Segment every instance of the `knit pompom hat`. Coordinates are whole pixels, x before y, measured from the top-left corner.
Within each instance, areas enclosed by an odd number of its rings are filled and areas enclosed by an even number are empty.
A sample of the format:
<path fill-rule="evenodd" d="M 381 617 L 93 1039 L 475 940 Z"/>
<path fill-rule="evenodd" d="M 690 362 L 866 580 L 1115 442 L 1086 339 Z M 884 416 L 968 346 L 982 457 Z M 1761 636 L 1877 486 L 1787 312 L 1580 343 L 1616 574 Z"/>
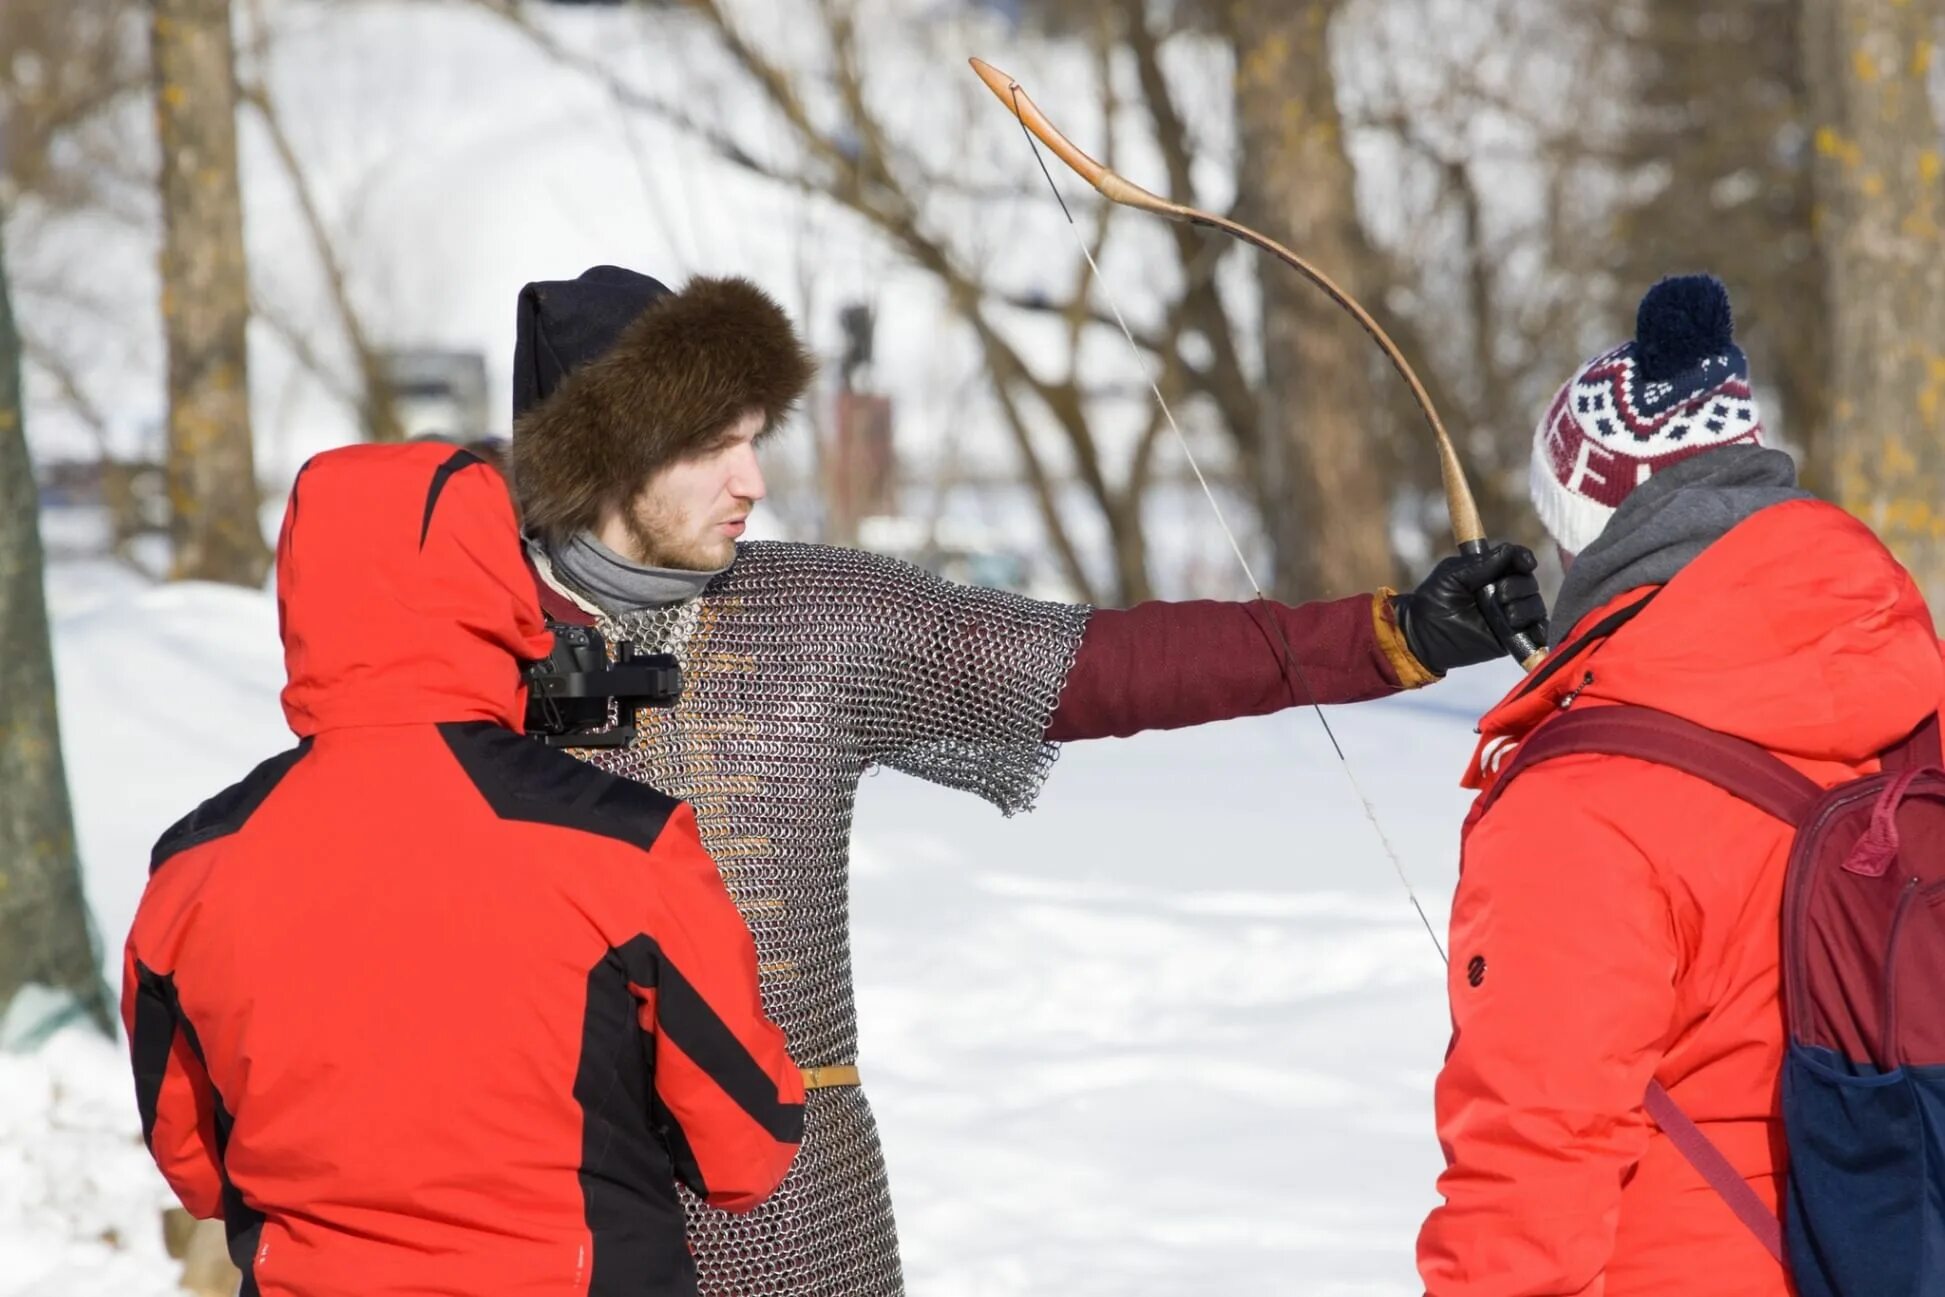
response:
<path fill-rule="evenodd" d="M 1694 455 L 1728 444 L 1763 444 L 1763 432 L 1743 352 L 1733 343 L 1733 320 L 1727 289 L 1711 275 L 1665 278 L 1650 289 L 1639 303 L 1634 339 L 1590 361 L 1560 389 L 1536 430 L 1531 460 L 1530 494 L 1539 518 L 1552 538 L 1569 553 L 1580 554 L 1598 537 L 1626 495 L 1655 472 Z"/>

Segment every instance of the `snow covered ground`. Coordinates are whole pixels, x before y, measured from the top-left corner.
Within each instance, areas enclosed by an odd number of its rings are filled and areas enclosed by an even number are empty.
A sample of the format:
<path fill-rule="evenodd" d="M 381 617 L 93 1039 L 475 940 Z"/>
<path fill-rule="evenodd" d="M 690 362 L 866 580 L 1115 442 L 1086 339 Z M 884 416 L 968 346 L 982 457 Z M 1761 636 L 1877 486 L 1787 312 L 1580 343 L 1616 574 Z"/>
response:
<path fill-rule="evenodd" d="M 1035 814 L 1008 822 L 982 804 L 891 773 L 867 781 L 858 816 L 854 901 L 864 1068 L 886 1141 L 911 1289 L 919 1297 L 1001 1294 L 1414 1294 L 1411 1245 L 1439 1164 L 1428 1095 L 1446 1038 L 1439 962 L 1312 715 L 1294 714 L 1175 734 L 1068 748 Z M 62 565 L 52 580 L 64 739 L 91 899 L 109 950 L 117 949 L 139 895 L 150 841 L 182 812 L 289 742 L 276 702 L 281 672 L 273 603 L 264 595 L 206 586 L 149 587 L 110 565 Z M 143 1297 L 172 1290 L 157 1217 L 169 1197 L 145 1158 L 120 1048 L 68 1031 L 29 1057 L 0 1055 L 0 1297 Z M 1439 928 L 1453 880 L 1453 843 L 1466 798 L 1455 785 L 1475 717 L 1513 678 L 1510 668 L 1483 668 L 1410 697 L 1330 712 L 1340 739 Z"/>

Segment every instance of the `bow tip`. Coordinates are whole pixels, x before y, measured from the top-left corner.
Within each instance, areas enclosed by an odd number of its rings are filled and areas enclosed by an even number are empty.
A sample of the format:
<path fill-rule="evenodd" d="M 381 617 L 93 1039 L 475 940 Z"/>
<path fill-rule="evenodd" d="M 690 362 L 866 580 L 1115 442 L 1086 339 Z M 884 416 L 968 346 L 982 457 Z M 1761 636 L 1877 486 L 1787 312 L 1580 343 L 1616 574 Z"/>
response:
<path fill-rule="evenodd" d="M 1005 102 L 1017 84 L 1010 76 L 978 57 L 971 56 L 969 62 L 974 71 L 989 88 Z"/>

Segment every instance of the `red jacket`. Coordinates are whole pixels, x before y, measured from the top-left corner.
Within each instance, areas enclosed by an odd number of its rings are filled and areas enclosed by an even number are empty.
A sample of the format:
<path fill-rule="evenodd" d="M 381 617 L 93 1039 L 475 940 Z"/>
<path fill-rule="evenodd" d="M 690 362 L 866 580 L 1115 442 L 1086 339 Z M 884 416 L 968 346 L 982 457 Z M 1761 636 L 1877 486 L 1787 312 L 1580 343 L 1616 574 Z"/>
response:
<path fill-rule="evenodd" d="M 1784 1167 L 1778 1092 L 1784 1033 L 1780 1004 L 1780 905 L 1789 830 L 1765 814 L 1694 777 L 1630 758 L 1580 754 L 1532 766 L 1468 830 L 1450 934 L 1453 1041 L 1436 1090 L 1438 1131 L 1450 1165 L 1438 1183 L 1444 1200 L 1420 1233 L 1418 1263 L 1430 1297 L 1642 1297 L 1705 1292 L 1714 1297 L 1785 1297 L 1784 1273 L 1643 1112 L 1648 1081 L 1658 1079 L 1771 1205 Z M 1825 786 L 1877 769 L 1875 757 L 1939 708 L 1945 677 L 1930 616 L 1909 576 L 1860 523 L 1823 502 L 1798 501 L 1761 510 L 1705 550 L 1614 635 L 1536 687 L 1523 686 L 1486 717 L 1470 785 L 1488 787 L 1509 746 L 1565 707 L 1643 704 L 1758 743 Z M 1562 644 L 1648 592 L 1638 589 L 1587 615 Z"/>
<path fill-rule="evenodd" d="M 502 480 L 462 450 L 417 444 L 332 451 L 309 462 L 294 488 L 278 550 L 279 605 L 289 676 L 283 705 L 300 744 L 203 805 L 162 837 L 126 949 L 123 998 L 144 1132 L 159 1167 L 192 1213 L 225 1218 L 247 1290 L 268 1295 L 694 1293 L 675 1180 L 723 1208 L 751 1208 L 779 1184 L 802 1132 L 802 1082 L 758 999 L 754 946 L 684 806 L 519 736 L 525 698 L 517 661 L 543 656 L 549 645 Z"/>

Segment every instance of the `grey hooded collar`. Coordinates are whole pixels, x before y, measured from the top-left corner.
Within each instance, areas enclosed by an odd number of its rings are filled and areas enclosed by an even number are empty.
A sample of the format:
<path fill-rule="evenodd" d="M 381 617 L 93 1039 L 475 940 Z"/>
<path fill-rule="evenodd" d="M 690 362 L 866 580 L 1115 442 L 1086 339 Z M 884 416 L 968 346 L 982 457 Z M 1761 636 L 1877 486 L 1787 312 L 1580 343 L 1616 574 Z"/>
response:
<path fill-rule="evenodd" d="M 1667 583 L 1712 543 L 1759 510 L 1784 501 L 1813 498 L 1797 486 L 1794 463 L 1785 452 L 1749 445 L 1720 447 L 1691 457 L 1657 473 L 1627 496 L 1598 538 L 1576 557 L 1555 603 L 1551 624 L 1562 638 L 1589 613 L 1628 590 Z"/>
<path fill-rule="evenodd" d="M 706 571 L 652 567 L 635 563 L 612 550 L 588 532 L 581 532 L 565 543 L 551 544 L 530 537 L 527 542 L 531 552 L 576 592 L 610 617 L 682 603 L 700 596 L 709 583 L 729 567 Z"/>

